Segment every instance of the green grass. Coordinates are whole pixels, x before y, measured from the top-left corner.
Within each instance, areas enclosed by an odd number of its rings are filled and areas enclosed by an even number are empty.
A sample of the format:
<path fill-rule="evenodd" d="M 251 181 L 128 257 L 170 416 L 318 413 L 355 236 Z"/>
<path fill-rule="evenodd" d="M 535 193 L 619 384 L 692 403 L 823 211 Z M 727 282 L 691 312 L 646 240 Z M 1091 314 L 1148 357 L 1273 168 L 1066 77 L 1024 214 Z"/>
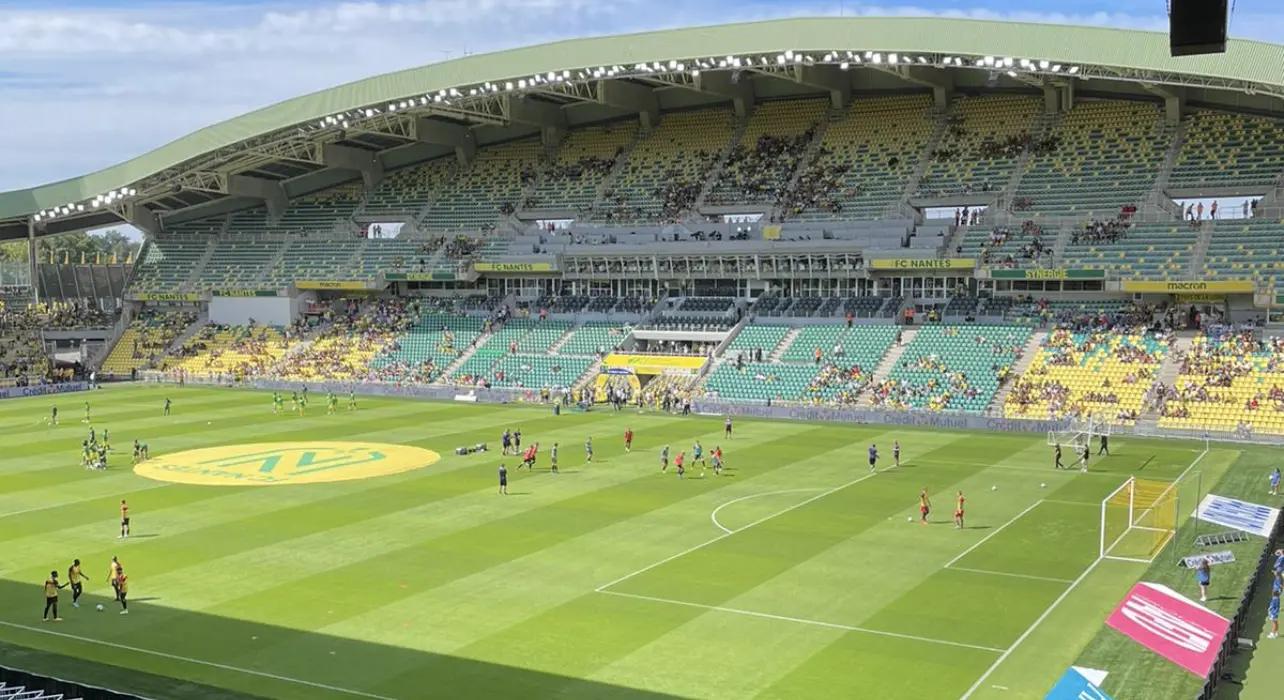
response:
<path fill-rule="evenodd" d="M 0 403 L 0 663 L 156 697 L 410 698 L 433 697 L 819 697 L 958 698 L 975 687 L 974 697 L 1041 698 L 1069 664 L 1081 657 L 1127 667 L 1147 652 L 1095 643 L 1106 613 L 1146 567 L 1107 561 L 1082 576 L 1097 557 L 1099 501 L 1132 473 L 1172 480 L 1200 453 L 1196 443 L 1118 439 L 1090 474 L 1053 470 L 1041 436 L 745 420 L 725 442 L 720 419 L 604 411 L 556 416 L 543 407 L 452 404 L 363 398 L 358 413 L 327 416 L 317 400 L 307 417 L 272 416 L 268 394 L 228 390 L 131 386 L 93 392 L 95 428 L 109 427 L 118 452 L 106 473 L 79 468 L 82 395 Z M 178 485 L 142 479 L 129 469 L 128 446 L 135 437 L 149 443 L 154 456 L 202 447 L 269 441 L 354 440 L 414 445 L 440 452 L 442 460 L 421 470 L 360 481 L 266 487 Z M 510 496 L 496 495 L 497 452 L 457 458 L 453 447 L 487 440 L 495 448 L 502 429 L 518 426 L 546 449 L 536 472 L 510 470 Z M 40 623 L 40 583 L 52 567 L 63 571 L 74 556 L 86 562 L 89 604 L 75 611 L 64 593 L 64 623 Z M 685 480 L 659 473 L 658 448 L 687 449 L 694 439 L 724 448 L 730 471 L 719 479 L 692 469 Z M 1208 481 L 1259 478 L 1270 453 L 1216 448 L 1199 465 Z M 110 556 L 118 554 L 131 576 L 131 615 L 119 617 L 103 578 Z M 906 466 L 868 475 L 863 450 L 872 441 L 888 449 L 894 438 L 903 443 Z M 951 527 L 952 494 L 962 488 L 969 496 L 969 529 Z M 932 525 L 910 524 L 923 486 L 935 496 Z M 116 540 L 118 499 L 131 502 L 135 537 Z M 561 442 L 561 475 L 544 471 L 551 442 Z M 64 424 L 50 429 L 43 420 L 57 401 Z M 621 436 L 627 426 L 636 432 L 634 451 L 625 455 Z M 584 464 L 582 444 L 593 435 L 596 461 Z M 175 399 L 174 415 L 160 416 L 164 396 Z"/>

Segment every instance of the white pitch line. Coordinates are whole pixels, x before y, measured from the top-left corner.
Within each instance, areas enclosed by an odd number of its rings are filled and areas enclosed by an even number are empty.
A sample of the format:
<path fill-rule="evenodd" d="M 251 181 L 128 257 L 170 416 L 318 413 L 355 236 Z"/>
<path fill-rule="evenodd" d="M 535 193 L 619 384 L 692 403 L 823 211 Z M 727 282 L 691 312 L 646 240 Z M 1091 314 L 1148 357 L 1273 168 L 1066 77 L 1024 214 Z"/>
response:
<path fill-rule="evenodd" d="M 739 502 L 756 498 L 783 494 L 805 492 L 813 492 L 823 490 L 822 488 L 800 488 L 798 489 L 791 489 L 752 494 L 734 499 L 724 503 L 713 510 L 710 517 L 713 524 L 727 534 L 732 534 L 734 530 L 727 528 L 720 523 L 717 518 L 717 514 L 724 508 Z"/>
<path fill-rule="evenodd" d="M 0 513 L 0 519 L 36 512 L 74 505 L 85 502 L 105 498 L 102 494 L 96 495 L 64 502 L 24 509 L 10 512 Z M 121 493 L 130 494 L 170 486 L 170 483 L 158 483 L 131 489 Z"/>
<path fill-rule="evenodd" d="M 37 627 L 4 621 L 0 621 L 0 625 L 42 634 L 58 637 L 179 661 L 260 677 L 376 700 L 397 700 L 390 697 L 326 684 L 307 680 L 278 675 L 267 672 L 244 668 L 147 649 L 71 634 L 59 632 Z"/>
<path fill-rule="evenodd" d="M 960 700 L 968 700 L 985 681 L 1043 622 L 1087 577 L 1105 559 L 1100 556 L 1091 563 L 1045 610 L 994 662 L 960 698 Z M 1205 448 L 1177 478 L 1173 483 L 1178 483 L 1183 478 L 1208 454 L 1209 450 Z"/>
<path fill-rule="evenodd" d="M 881 470 L 865 474 L 838 486 L 829 489 L 782 510 L 769 514 L 733 531 L 726 532 L 704 542 L 700 543 L 641 568 L 595 588 L 595 592 L 601 592 L 638 575 L 708 546 L 739 532 L 749 529 L 769 520 L 780 516 L 844 489 L 868 479 L 886 470 Z"/>
<path fill-rule="evenodd" d="M 727 607 L 710 605 L 679 600 L 606 590 L 599 593 L 617 596 L 733 614 L 816 626 L 868 634 L 985 651 L 996 653 L 1002 653 L 1003 649 L 948 640 L 924 637 L 830 622 Z"/>
<path fill-rule="evenodd" d="M 949 568 L 970 553 L 1003 530 L 1041 504 L 1044 500 L 1040 499 L 1032 504 L 1012 518 L 1007 521 L 996 529 L 986 535 L 956 556 L 944 565 L 946 569 Z"/>
<path fill-rule="evenodd" d="M 1011 572 L 981 569 L 966 567 L 951 566 L 946 568 L 950 570 L 980 574 L 1002 576 L 1068 584 L 1072 583 L 1072 579 L 1068 579 L 1053 577 L 1049 577 Z"/>

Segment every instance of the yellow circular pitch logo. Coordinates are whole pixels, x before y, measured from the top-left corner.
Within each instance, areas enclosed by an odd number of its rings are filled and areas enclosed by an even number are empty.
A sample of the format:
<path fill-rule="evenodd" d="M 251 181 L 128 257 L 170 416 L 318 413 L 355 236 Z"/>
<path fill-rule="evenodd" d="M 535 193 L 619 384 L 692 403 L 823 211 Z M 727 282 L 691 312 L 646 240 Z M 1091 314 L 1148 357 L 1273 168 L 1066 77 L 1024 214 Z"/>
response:
<path fill-rule="evenodd" d="M 381 443 L 320 441 L 316 442 L 256 443 L 196 449 L 157 457 L 135 465 L 135 473 L 155 480 L 198 485 L 245 485 L 254 486 L 332 482 L 385 476 L 424 467 L 439 461 L 440 455 L 435 452 L 417 447 Z"/>

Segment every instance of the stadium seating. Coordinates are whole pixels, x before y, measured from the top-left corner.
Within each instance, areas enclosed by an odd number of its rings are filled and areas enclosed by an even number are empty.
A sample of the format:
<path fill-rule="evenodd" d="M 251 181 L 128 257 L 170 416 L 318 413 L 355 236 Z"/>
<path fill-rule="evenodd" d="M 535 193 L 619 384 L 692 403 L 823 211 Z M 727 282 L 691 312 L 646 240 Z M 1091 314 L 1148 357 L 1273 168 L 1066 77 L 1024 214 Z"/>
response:
<path fill-rule="evenodd" d="M 524 205 L 527 209 L 550 210 L 573 210 L 581 215 L 586 215 L 597 197 L 599 188 L 625 150 L 636 137 L 638 129 L 636 119 L 602 126 L 587 127 L 571 131 L 560 145 L 555 159 L 541 166 L 539 180 L 530 199 Z"/>
<path fill-rule="evenodd" d="M 1044 419 L 1070 417 L 1095 419 L 1117 425 L 1133 425 L 1142 411 L 1143 401 L 1168 350 L 1165 340 L 1150 333 L 1121 333 L 1110 331 L 1080 332 L 1058 329 L 1051 333 L 1032 361 L 1028 370 L 1017 379 L 1004 404 L 1004 415 L 1009 418 Z"/>
<path fill-rule="evenodd" d="M 785 216 L 801 220 L 875 219 L 882 218 L 887 207 L 899 200 L 933 131 L 930 97 L 925 95 L 859 98 L 841 116 L 829 123 L 820 142 L 818 154 L 800 176 L 798 184 L 783 208 Z"/>
<path fill-rule="evenodd" d="M 150 241 L 145 245 L 135 269 L 131 289 L 140 292 L 168 292 L 177 291 L 191 277 L 193 272 L 206 253 L 211 241 L 204 239 L 187 240 L 181 239 L 163 239 Z"/>
<path fill-rule="evenodd" d="M 534 175 L 543 147 L 538 138 L 524 138 L 514 141 L 488 146 L 478 150 L 475 160 L 466 168 L 444 182 L 426 215 L 419 223 L 420 229 L 432 232 L 473 232 L 493 229 L 502 213 L 514 211 L 520 204 L 524 185 Z"/>
<path fill-rule="evenodd" d="M 825 117 L 829 101 L 821 99 L 797 100 L 790 99 L 767 102 L 758 105 L 749 119 L 739 142 L 730 154 L 706 199 L 706 203 L 713 205 L 740 204 L 776 204 L 782 196 L 812 139 L 816 127 Z"/>
<path fill-rule="evenodd" d="M 1009 326 L 950 326 L 930 325 L 920 328 L 889 374 L 888 380 L 872 388 L 875 404 L 890 408 L 908 408 L 981 412 L 988 407 L 1011 368 L 1019 358 L 1029 337 L 1029 329 Z"/>
<path fill-rule="evenodd" d="M 262 326 L 251 327 L 211 324 L 203 328 L 195 335 L 187 340 L 176 357 L 170 357 L 164 365 L 165 369 L 181 371 L 187 375 L 221 375 L 241 378 L 263 374 L 287 352 L 288 346 L 285 336 L 280 329 Z"/>
<path fill-rule="evenodd" d="M 274 367 L 271 374 L 277 378 L 292 380 L 336 380 L 340 381 L 366 379 L 372 375 L 372 360 L 413 325 L 415 320 L 406 301 L 389 299 L 367 304 L 357 313 L 336 313 L 316 335 L 288 353 Z"/>
<path fill-rule="evenodd" d="M 276 287 L 284 286 L 299 280 L 330 280 L 355 278 L 352 267 L 352 263 L 360 248 L 361 242 L 354 239 L 307 239 L 290 240 L 282 254 L 280 265 L 268 269 L 265 274 L 264 283 Z M 361 275 L 367 279 L 374 276 Z"/>
<path fill-rule="evenodd" d="M 134 370 L 152 367 L 161 362 L 167 349 L 195 319 L 195 313 L 188 311 L 154 311 L 144 310 L 130 323 L 100 367 L 105 373 L 117 375 L 128 375 Z"/>
<path fill-rule="evenodd" d="M 375 189 L 368 193 L 360 210 L 362 219 L 376 219 L 380 217 L 414 217 L 428 204 L 434 194 L 451 175 L 455 167 L 455 159 L 451 157 L 442 157 L 424 164 L 396 170 L 388 173 Z"/>
<path fill-rule="evenodd" d="M 816 351 L 819 350 L 822 361 L 850 366 L 859 366 L 867 371 L 872 372 L 894 341 L 898 331 L 897 327 L 890 325 L 855 325 L 849 328 L 845 324 L 803 325 L 793 340 L 781 354 L 781 362 L 815 364 Z"/>
<path fill-rule="evenodd" d="M 1094 319 L 1103 315 L 1110 316 L 1121 312 L 1130 304 L 1127 300 L 1060 301 L 1046 301 L 1041 302 L 1027 301 L 1010 304 L 1004 316 L 1005 320 L 1010 323 L 1046 326 L 1050 324 L 1080 325 L 1090 319 Z"/>
<path fill-rule="evenodd" d="M 1131 227 L 1121 240 L 1110 243 L 1083 241 L 1068 244 L 1059 263 L 1072 268 L 1100 269 L 1124 278 L 1146 278 L 1151 279 L 1188 278 L 1192 251 L 1199 233 L 1183 223 L 1167 224 L 1138 224 Z"/>
<path fill-rule="evenodd" d="M 235 213 L 230 218 L 227 229 L 228 233 L 238 236 L 281 235 L 324 235 L 349 231 L 349 222 L 363 195 L 361 182 L 342 184 L 292 201 L 278 220 L 273 221 L 264 207 L 257 208 Z"/>
<path fill-rule="evenodd" d="M 1208 110 L 1198 110 L 1186 117 L 1187 123 L 1183 144 L 1168 183 L 1170 187 L 1187 187 L 1210 186 L 1215 187 L 1272 186 L 1284 168 L 1284 125 L 1277 120 Z"/>
<path fill-rule="evenodd" d="M 751 324 L 745 326 L 726 347 L 726 353 L 731 354 L 738 352 L 750 352 L 760 349 L 765 357 L 776 349 L 788 333 L 791 327 L 780 325 L 761 325 Z"/>
<path fill-rule="evenodd" d="M 1173 386 L 1167 390 L 1159 423 L 1160 427 L 1203 431 L 1248 432 L 1278 435 L 1284 434 L 1284 341 L 1277 337 L 1253 338 L 1251 333 L 1223 336 L 1202 336 L 1195 339 L 1191 351 L 1182 360 L 1181 370 Z"/>
<path fill-rule="evenodd" d="M 48 375 L 50 367 L 49 359 L 45 353 L 39 330 L 13 329 L 0 329 L 0 378 L 8 380 L 21 380 L 36 382 Z"/>
<path fill-rule="evenodd" d="M 1209 245 L 1205 258 L 1204 275 L 1211 279 L 1253 279 L 1273 283 L 1284 274 L 1284 222 L 1277 220 L 1254 219 L 1245 221 L 1237 220 L 1218 221 L 1211 232 Z"/>
<path fill-rule="evenodd" d="M 516 387 L 532 389 L 549 388 L 569 388 L 588 370 L 593 361 L 589 358 L 568 356 L 555 356 L 532 354 L 513 354 L 500 357 L 483 375 L 492 386 L 501 387 Z"/>
<path fill-rule="evenodd" d="M 574 329 L 566 340 L 557 351 L 559 355 L 570 356 L 588 356 L 611 351 L 626 339 L 629 333 L 629 328 L 613 323 L 591 321 L 583 324 Z"/>
<path fill-rule="evenodd" d="M 726 109 L 702 109 L 665 115 L 659 125 L 637 143 L 628 156 L 628 160 L 614 183 L 595 208 L 594 219 L 615 222 L 651 222 L 672 220 L 691 207 L 733 133 L 733 113 Z"/>
<path fill-rule="evenodd" d="M 411 326 L 370 363 L 378 379 L 386 381 L 434 381 L 464 351 L 474 344 L 482 332 L 483 322 L 480 317 L 429 312 L 418 317 Z"/>
<path fill-rule="evenodd" d="M 1042 107 L 1042 100 L 1023 96 L 986 95 L 982 96 L 961 96 L 955 99 L 948 117 L 946 130 L 936 148 L 929 156 L 925 172 L 918 185 L 918 197 L 943 197 L 986 192 L 996 192 L 1006 187 L 1016 164 L 1036 126 Z"/>
<path fill-rule="evenodd" d="M 201 270 L 195 285 L 197 289 L 241 288 L 259 286 L 263 283 L 271 262 L 281 250 L 284 244 L 280 242 L 260 242 L 249 240 L 221 241 L 216 244 L 207 262 Z"/>
<path fill-rule="evenodd" d="M 707 378 L 704 385 L 705 392 L 720 399 L 739 402 L 761 402 L 770 401 L 798 402 L 804 400 L 808 386 L 820 371 L 820 367 L 815 365 L 746 362 L 740 369 L 732 362 L 724 362 L 714 369 Z"/>
<path fill-rule="evenodd" d="M 1021 215 L 1055 214 L 1106 217 L 1115 216 L 1123 205 L 1139 205 L 1155 182 L 1170 139 L 1170 128 L 1165 125 L 1161 107 L 1154 103 L 1110 101 L 1084 101 L 1064 116 L 1050 136 L 1058 142 L 1050 152 L 1033 156 L 1019 184 L 1015 199 L 1029 199 L 1030 205 Z"/>

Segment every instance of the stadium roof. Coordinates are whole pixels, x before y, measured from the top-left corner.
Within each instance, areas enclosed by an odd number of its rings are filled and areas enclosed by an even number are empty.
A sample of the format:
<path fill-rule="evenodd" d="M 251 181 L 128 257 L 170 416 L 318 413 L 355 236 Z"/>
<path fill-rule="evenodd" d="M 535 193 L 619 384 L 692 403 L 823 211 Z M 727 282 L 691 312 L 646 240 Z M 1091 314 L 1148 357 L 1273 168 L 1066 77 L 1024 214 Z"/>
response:
<path fill-rule="evenodd" d="M 638 113 L 659 108 L 653 94 L 672 89 L 702 92 L 732 101 L 762 75 L 789 80 L 822 92 L 845 93 L 862 88 L 860 74 L 894 75 L 912 85 L 951 88 L 951 73 L 976 72 L 1029 89 L 1090 81 L 1123 81 L 1160 96 L 1190 91 L 1252 95 L 1271 112 L 1284 113 L 1284 46 L 1232 39 L 1223 55 L 1170 58 L 1166 34 L 1118 29 L 936 18 L 823 18 L 779 20 L 570 40 L 467 57 L 373 77 L 287 100 L 204 128 L 123 163 L 67 180 L 0 194 L 0 239 L 26 235 L 27 220 L 36 217 L 41 233 L 56 233 L 125 221 L 154 222 L 156 213 L 181 210 L 229 197 L 269 202 L 286 197 L 285 182 L 310 173 L 340 170 L 377 179 L 384 150 L 416 143 L 462 148 L 475 145 L 473 129 L 483 126 L 506 127 L 519 123 L 533 129 L 567 127 L 566 107 L 585 102 Z"/>

